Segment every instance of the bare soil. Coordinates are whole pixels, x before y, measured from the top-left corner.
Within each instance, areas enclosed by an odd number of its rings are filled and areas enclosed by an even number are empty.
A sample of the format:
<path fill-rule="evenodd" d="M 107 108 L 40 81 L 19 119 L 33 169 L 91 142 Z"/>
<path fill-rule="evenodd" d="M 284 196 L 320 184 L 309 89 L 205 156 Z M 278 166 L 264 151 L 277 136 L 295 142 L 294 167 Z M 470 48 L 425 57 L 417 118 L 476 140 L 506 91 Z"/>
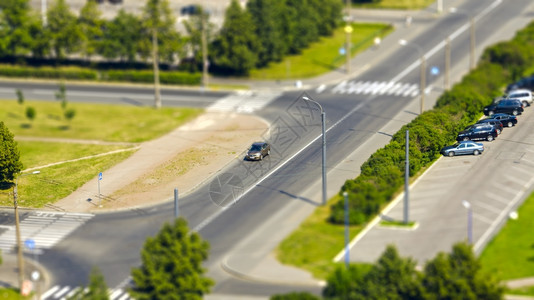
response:
<path fill-rule="evenodd" d="M 98 184 L 98 178 L 93 179 L 67 197 L 57 202 L 54 206 L 63 210 L 73 212 L 93 212 L 137 208 L 171 200 L 176 187 L 182 196 L 190 192 L 210 178 L 234 159 L 242 154 L 252 142 L 262 140 L 262 136 L 268 129 L 268 124 L 263 120 L 255 116 L 230 113 L 207 113 L 158 139 L 141 144 L 139 150 L 131 156 L 105 172 L 105 179 L 100 182 L 101 197 L 94 189 Z"/>

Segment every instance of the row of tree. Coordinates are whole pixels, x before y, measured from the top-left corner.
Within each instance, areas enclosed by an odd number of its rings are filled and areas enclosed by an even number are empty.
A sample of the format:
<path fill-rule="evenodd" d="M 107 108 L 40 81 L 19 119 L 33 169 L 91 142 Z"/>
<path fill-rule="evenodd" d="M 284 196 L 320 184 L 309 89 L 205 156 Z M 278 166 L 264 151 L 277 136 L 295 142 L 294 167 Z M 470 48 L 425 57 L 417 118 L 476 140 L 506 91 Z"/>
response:
<path fill-rule="evenodd" d="M 112 61 L 136 62 L 154 60 L 168 64 L 174 64 L 191 55 L 193 63 L 183 66 L 193 70 L 202 69 L 202 50 L 209 49 L 210 66 L 220 73 L 227 73 L 241 75 L 247 74 L 252 68 L 264 66 L 273 61 L 279 61 L 287 54 L 299 52 L 320 37 L 330 35 L 341 20 L 342 0 L 249 0 L 244 10 L 237 0 L 233 0 L 227 9 L 223 26 L 218 33 L 213 23 L 209 23 L 209 12 L 200 7 L 184 24 L 187 31 L 185 35 L 177 31 L 175 18 L 167 0 L 148 0 L 140 15 L 129 13 L 121 9 L 112 20 L 104 20 L 96 0 L 89 0 L 81 9 L 77 16 L 64 0 L 55 0 L 46 12 L 46 18 L 29 8 L 29 0 L 2 0 L 0 4 L 0 57 L 22 57 L 64 59 L 68 57 L 79 56 L 89 60 L 96 56 Z M 203 34 L 210 47 L 202 47 Z"/>

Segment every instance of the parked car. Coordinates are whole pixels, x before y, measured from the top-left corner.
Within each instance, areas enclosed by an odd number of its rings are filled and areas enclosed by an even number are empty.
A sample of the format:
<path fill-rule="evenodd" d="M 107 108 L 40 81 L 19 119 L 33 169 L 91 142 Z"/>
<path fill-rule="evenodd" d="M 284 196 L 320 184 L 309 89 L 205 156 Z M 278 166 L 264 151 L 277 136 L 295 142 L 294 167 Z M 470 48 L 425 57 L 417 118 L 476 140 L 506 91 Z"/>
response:
<path fill-rule="evenodd" d="M 486 118 L 488 119 L 483 119 L 478 121 L 476 124 L 488 124 L 494 126 L 497 130 L 498 134 L 501 134 L 503 127 L 504 127 L 502 122 L 499 120 L 491 118 Z"/>
<path fill-rule="evenodd" d="M 533 94 L 530 90 L 526 89 L 517 89 L 519 90 L 514 90 L 510 92 L 507 96 L 507 99 L 517 99 L 521 101 L 524 107 L 529 106 L 532 104 L 533 100 Z"/>
<path fill-rule="evenodd" d="M 512 127 L 516 125 L 518 121 L 516 116 L 511 115 L 503 113 L 499 113 L 492 115 L 492 117 L 490 118 L 498 120 L 504 125 L 502 126 L 511 127 Z"/>
<path fill-rule="evenodd" d="M 504 99 L 495 104 L 492 104 L 484 108 L 484 114 L 488 116 L 491 116 L 496 113 L 505 113 L 514 115 L 518 115 L 522 113 L 524 111 L 522 102 L 521 101 L 514 99 Z"/>
<path fill-rule="evenodd" d="M 442 148 L 441 152 L 443 155 L 451 157 L 457 155 L 463 155 L 470 154 L 477 155 L 481 154 L 484 150 L 484 146 L 482 143 L 478 143 L 471 141 L 461 141 L 453 145 L 447 146 L 443 148 Z"/>
<path fill-rule="evenodd" d="M 531 91 L 533 91 L 534 89 L 534 75 L 531 75 L 531 76 L 523 78 L 518 81 L 507 86 L 506 91 L 507 92 L 518 89 L 527 89 Z"/>
<path fill-rule="evenodd" d="M 252 144 L 248 150 L 245 158 L 248 160 L 261 160 L 266 156 L 270 154 L 270 150 L 271 148 L 269 144 L 265 142 L 256 142 Z"/>
<path fill-rule="evenodd" d="M 456 141 L 478 140 L 482 140 L 493 141 L 498 135 L 497 129 L 493 125 L 479 124 L 468 126 L 464 131 L 459 132 Z"/>

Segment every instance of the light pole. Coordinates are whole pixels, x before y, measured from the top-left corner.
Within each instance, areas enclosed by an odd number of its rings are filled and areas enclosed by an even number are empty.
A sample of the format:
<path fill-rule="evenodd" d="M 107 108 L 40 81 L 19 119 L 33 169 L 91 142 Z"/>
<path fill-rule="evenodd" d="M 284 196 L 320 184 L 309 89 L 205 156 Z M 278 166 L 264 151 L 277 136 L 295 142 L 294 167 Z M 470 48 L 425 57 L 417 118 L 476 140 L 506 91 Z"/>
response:
<path fill-rule="evenodd" d="M 448 90 L 450 87 L 450 63 L 451 51 L 450 40 L 450 36 L 447 36 L 446 40 L 445 51 L 445 73 L 444 80 L 445 90 Z"/>
<path fill-rule="evenodd" d="M 209 65 L 208 58 L 207 31 L 206 33 L 207 20 L 206 20 L 208 16 L 207 12 L 205 12 L 203 7 L 200 14 L 202 30 L 201 31 L 202 54 L 203 69 L 202 76 L 202 85 L 205 90 L 208 86 L 208 69 Z"/>
<path fill-rule="evenodd" d="M 41 171 L 33 171 L 35 172 L 19 175 L 21 176 L 17 176 L 13 190 L 14 204 L 15 223 L 16 229 L 16 243 L 18 263 L 19 279 L 19 289 L 21 293 L 24 279 L 24 264 L 22 252 L 21 238 L 20 229 L 20 223 L 18 211 L 18 181 L 20 177 L 23 177 L 28 175 L 39 174 Z"/>
<path fill-rule="evenodd" d="M 463 15 L 469 18 L 470 36 L 470 70 L 473 70 L 475 67 L 475 26 L 474 17 L 466 13 L 460 12 L 457 8 L 453 7 L 452 7 L 448 10 L 452 13 L 458 13 Z"/>
<path fill-rule="evenodd" d="M 344 211 L 345 217 L 345 263 L 347 270 L 349 267 L 350 254 L 349 245 L 349 221 L 348 200 L 348 194 L 345 190 L 345 192 L 343 192 L 344 199 L 344 203 L 345 213 Z"/>
<path fill-rule="evenodd" d="M 424 98 L 426 82 L 426 62 L 424 54 L 421 48 L 417 45 L 413 43 L 408 43 L 406 40 L 403 39 L 399 40 L 399 44 L 403 46 L 409 46 L 415 49 L 419 52 L 420 56 L 421 63 L 420 72 L 420 114 L 422 114 L 424 110 Z"/>
<path fill-rule="evenodd" d="M 41 0 L 41 9 L 42 25 L 44 28 L 47 24 L 47 15 L 46 17 L 47 9 L 47 0 Z"/>
<path fill-rule="evenodd" d="M 472 213 L 473 215 L 471 203 L 463 199 L 462 204 L 467 210 L 467 232 L 468 242 L 471 246 L 473 241 L 472 236 L 473 226 L 472 221 Z"/>
<path fill-rule="evenodd" d="M 347 74 L 350 74 L 350 68 L 351 48 L 351 36 L 352 28 L 350 22 L 351 22 L 350 11 L 350 1 L 346 0 L 346 22 L 344 30 L 346 34 L 345 53 L 346 53 L 346 70 Z"/>
<path fill-rule="evenodd" d="M 309 101 L 315 104 L 319 107 L 321 113 L 322 133 L 322 205 L 326 205 L 326 147 L 325 126 L 325 113 L 321 105 L 317 102 L 313 100 L 306 96 L 303 96 L 302 99 L 306 101 Z"/>

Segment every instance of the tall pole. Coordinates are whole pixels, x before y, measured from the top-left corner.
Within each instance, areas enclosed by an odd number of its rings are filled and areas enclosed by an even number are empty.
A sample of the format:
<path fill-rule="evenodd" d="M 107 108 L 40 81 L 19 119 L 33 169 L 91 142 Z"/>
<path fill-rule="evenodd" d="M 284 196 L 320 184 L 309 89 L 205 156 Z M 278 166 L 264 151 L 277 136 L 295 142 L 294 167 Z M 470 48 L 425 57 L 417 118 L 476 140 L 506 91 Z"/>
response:
<path fill-rule="evenodd" d="M 208 86 L 208 59 L 207 50 L 208 52 L 207 45 L 206 23 L 206 13 L 202 9 L 201 16 L 202 20 L 201 21 L 202 27 L 201 34 L 202 52 L 203 68 L 202 81 L 203 87 L 205 90 Z"/>
<path fill-rule="evenodd" d="M 348 193 L 345 191 L 343 194 L 344 198 L 345 218 L 345 263 L 347 270 L 349 267 L 350 256 L 349 241 L 349 221 L 348 200 Z"/>
<path fill-rule="evenodd" d="M 420 76 L 421 80 L 420 85 L 420 94 L 421 92 L 420 98 L 421 96 L 420 103 L 420 113 L 421 115 L 424 111 L 425 90 L 426 82 L 426 61 L 424 56 L 425 55 L 421 53 L 421 72 Z"/>
<path fill-rule="evenodd" d="M 473 239 L 472 234 L 472 226 L 473 228 L 472 219 L 472 208 L 470 202 L 464 200 L 463 199 L 462 204 L 467 210 L 467 234 L 468 242 L 471 246 L 472 244 Z"/>
<path fill-rule="evenodd" d="M 470 70 L 473 70 L 475 67 L 475 28 L 474 17 L 470 17 Z"/>
<path fill-rule="evenodd" d="M 174 191 L 174 206 L 175 210 L 174 215 L 175 218 L 178 218 L 179 214 L 179 207 L 178 188 L 175 188 Z"/>
<path fill-rule="evenodd" d="M 445 82 L 445 90 L 448 90 L 450 87 L 450 63 L 451 53 L 450 36 L 447 36 L 446 40 L 445 51 L 445 74 L 444 78 Z"/>
<path fill-rule="evenodd" d="M 18 209 L 18 177 L 15 185 L 13 193 L 14 197 L 14 211 L 15 215 L 16 237 L 17 256 L 18 264 L 18 271 L 19 291 L 22 292 L 22 288 L 24 280 L 24 264 L 22 252 L 21 236 L 20 231 L 20 223 Z"/>
<path fill-rule="evenodd" d="M 47 0 L 41 0 L 41 11 L 42 25 L 44 28 L 47 24 L 47 18 L 46 14 L 47 8 Z"/>
<path fill-rule="evenodd" d="M 158 51 L 157 29 L 157 27 L 154 27 L 152 32 L 153 54 L 153 60 L 154 82 L 154 90 L 155 102 L 154 104 L 155 108 L 160 108 L 161 106 L 160 88 L 159 75 Z"/>
<path fill-rule="evenodd" d="M 326 131 L 325 124 L 326 118 L 325 113 L 321 105 L 317 102 L 313 100 L 306 96 L 303 96 L 302 99 L 306 101 L 309 101 L 317 105 L 320 110 L 321 114 L 322 136 L 322 206 L 326 205 L 326 197 L 327 199 L 326 190 L 327 186 L 326 183 L 327 179 L 326 174 Z"/>
<path fill-rule="evenodd" d="M 351 35 L 352 29 L 351 25 L 350 8 L 350 0 L 346 0 L 346 22 L 345 26 L 346 40 L 345 50 L 346 58 L 346 70 L 347 74 L 350 74 L 350 68 L 351 48 Z"/>
<path fill-rule="evenodd" d="M 325 113 L 321 106 L 321 110 L 322 132 L 322 206 L 326 205 L 326 197 L 327 199 L 326 192 L 326 142 L 326 138 L 325 133 L 326 135 L 325 126 Z"/>
<path fill-rule="evenodd" d="M 409 220 L 409 173 L 410 175 L 409 168 L 409 130 L 406 130 L 405 143 L 405 186 L 404 207 L 404 224 L 408 224 Z"/>

